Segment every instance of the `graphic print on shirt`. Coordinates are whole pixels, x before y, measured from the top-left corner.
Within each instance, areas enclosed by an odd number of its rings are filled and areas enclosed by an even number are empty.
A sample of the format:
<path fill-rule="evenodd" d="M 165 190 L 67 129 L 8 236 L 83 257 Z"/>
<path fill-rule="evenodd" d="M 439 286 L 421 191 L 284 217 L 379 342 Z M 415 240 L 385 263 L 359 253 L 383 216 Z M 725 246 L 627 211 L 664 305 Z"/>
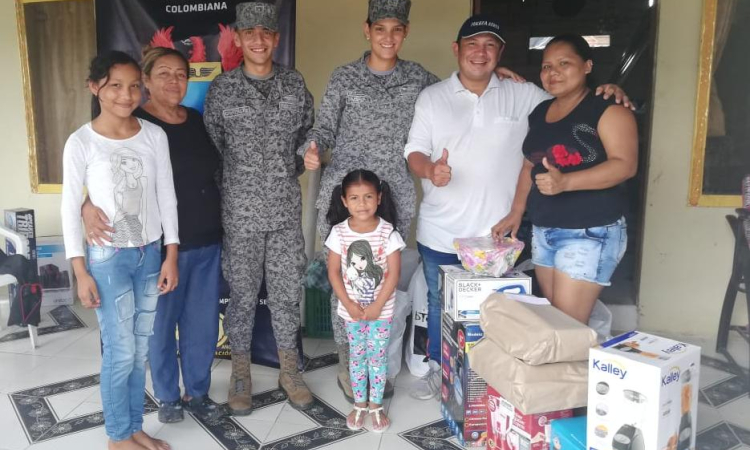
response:
<path fill-rule="evenodd" d="M 147 181 L 147 177 L 143 175 L 144 165 L 139 155 L 133 150 L 126 148 L 120 148 L 115 151 L 110 158 L 111 169 L 113 173 L 114 190 L 113 194 L 116 208 L 113 224 L 115 231 L 112 237 L 114 247 L 127 247 L 142 246 L 146 244 Z"/>
<path fill-rule="evenodd" d="M 573 167 L 582 164 L 589 164 L 596 161 L 598 155 L 596 150 L 590 141 L 595 141 L 599 139 L 597 131 L 593 128 L 586 124 L 575 124 L 572 128 L 572 135 L 581 150 L 560 144 L 557 144 L 547 149 L 545 153 L 534 153 L 531 162 L 535 164 L 541 164 L 544 157 L 547 157 L 548 162 L 561 169 L 565 167 Z"/>
<path fill-rule="evenodd" d="M 349 284 L 355 294 L 355 299 L 361 306 L 366 306 L 374 302 L 376 289 L 383 278 L 383 269 L 375 263 L 376 258 L 368 241 L 363 239 L 355 241 L 349 246 L 346 257 L 346 265 L 345 282 Z M 379 252 L 384 252 L 383 248 L 379 247 Z"/>

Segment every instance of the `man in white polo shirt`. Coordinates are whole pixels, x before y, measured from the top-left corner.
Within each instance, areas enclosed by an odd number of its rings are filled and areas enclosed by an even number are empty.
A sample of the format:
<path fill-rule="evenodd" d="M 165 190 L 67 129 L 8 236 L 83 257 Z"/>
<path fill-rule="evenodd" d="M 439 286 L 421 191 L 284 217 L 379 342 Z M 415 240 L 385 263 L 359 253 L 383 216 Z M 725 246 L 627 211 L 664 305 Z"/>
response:
<path fill-rule="evenodd" d="M 499 80 L 494 72 L 505 44 L 499 23 L 490 16 L 476 15 L 464 22 L 452 47 L 460 68 L 450 78 L 424 89 L 416 102 L 413 121 L 405 153 L 411 171 L 421 179 L 424 194 L 420 207 L 417 225 L 417 239 L 428 287 L 428 351 L 430 371 L 425 378 L 425 387 L 413 393 L 416 398 L 428 399 L 438 394 L 440 385 L 440 347 L 441 307 L 438 292 L 438 265 L 460 263 L 452 244 L 454 238 L 488 235 L 492 227 L 510 212 L 523 160 L 522 145 L 528 129 L 528 116 L 539 103 L 552 97 L 533 83 L 519 83 L 509 80 Z M 609 87 L 619 97 L 623 94 L 617 87 Z"/>

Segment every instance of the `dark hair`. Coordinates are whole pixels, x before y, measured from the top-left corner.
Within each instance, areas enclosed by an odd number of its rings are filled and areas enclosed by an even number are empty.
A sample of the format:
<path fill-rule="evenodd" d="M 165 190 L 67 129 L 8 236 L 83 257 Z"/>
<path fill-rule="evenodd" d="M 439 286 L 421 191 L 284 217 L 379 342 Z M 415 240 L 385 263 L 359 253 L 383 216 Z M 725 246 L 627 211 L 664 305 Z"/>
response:
<path fill-rule="evenodd" d="M 104 84 L 99 87 L 101 88 L 105 87 L 109 81 L 110 72 L 113 67 L 117 65 L 132 65 L 140 73 L 141 69 L 136 60 L 129 55 L 120 51 L 112 50 L 99 55 L 92 59 L 89 68 L 88 82 L 95 83 L 105 80 Z M 92 118 L 96 118 L 101 113 L 101 109 L 98 97 L 92 94 Z"/>
<path fill-rule="evenodd" d="M 165 56 L 174 56 L 181 60 L 184 65 L 189 77 L 189 61 L 181 52 L 173 48 L 161 47 L 151 47 L 149 46 L 144 48 L 141 63 L 142 71 L 146 76 L 150 76 L 156 61 Z"/>
<path fill-rule="evenodd" d="M 350 213 L 342 201 L 342 197 L 345 197 L 347 189 L 353 185 L 367 183 L 374 187 L 377 193 L 381 195 L 381 200 L 376 212 L 378 216 L 390 223 L 395 227 L 397 220 L 397 213 L 395 203 L 393 200 L 390 187 L 387 182 L 380 180 L 374 172 L 363 169 L 359 169 L 348 173 L 344 178 L 341 183 L 334 188 L 332 195 L 329 209 L 326 218 L 330 225 L 335 225 L 342 222 L 350 217 Z"/>
<path fill-rule="evenodd" d="M 561 43 L 569 45 L 572 49 L 584 62 L 589 60 L 593 61 L 593 52 L 589 44 L 582 36 L 574 34 L 562 34 L 564 35 L 559 35 L 550 40 L 545 47 L 545 51 L 553 45 Z M 595 84 L 593 77 L 590 72 L 586 77 L 586 83 L 587 87 L 592 88 Z"/>

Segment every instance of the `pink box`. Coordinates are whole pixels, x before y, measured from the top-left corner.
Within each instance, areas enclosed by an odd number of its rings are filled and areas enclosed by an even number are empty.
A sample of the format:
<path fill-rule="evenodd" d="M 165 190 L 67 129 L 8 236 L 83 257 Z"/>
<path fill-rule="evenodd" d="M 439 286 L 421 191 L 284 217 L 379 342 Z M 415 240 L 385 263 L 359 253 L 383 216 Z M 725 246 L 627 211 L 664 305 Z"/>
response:
<path fill-rule="evenodd" d="M 546 428 L 550 421 L 554 419 L 573 417 L 573 409 L 540 414 L 523 414 L 509 402 L 498 393 L 495 389 L 488 385 L 487 390 L 488 421 L 487 426 L 487 450 L 549 450 L 546 433 Z"/>

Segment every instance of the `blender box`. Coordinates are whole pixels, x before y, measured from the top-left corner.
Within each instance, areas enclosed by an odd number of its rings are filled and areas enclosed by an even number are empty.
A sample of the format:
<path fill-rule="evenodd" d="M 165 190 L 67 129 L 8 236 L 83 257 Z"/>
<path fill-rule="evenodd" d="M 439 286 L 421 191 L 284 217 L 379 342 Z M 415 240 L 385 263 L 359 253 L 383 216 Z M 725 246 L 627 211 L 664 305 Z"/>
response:
<path fill-rule="evenodd" d="M 39 237 L 37 240 L 37 248 L 39 279 L 43 292 L 43 306 L 60 305 L 69 305 L 73 304 L 74 300 L 71 275 L 72 271 L 70 263 L 66 258 L 64 245 L 62 236 L 53 236 L 49 237 Z"/>
<path fill-rule="evenodd" d="M 580 416 L 553 420 L 549 424 L 547 434 L 549 445 L 552 450 L 586 450 L 586 424 L 587 420 L 586 416 Z"/>
<path fill-rule="evenodd" d="M 484 447 L 487 429 L 487 386 L 485 381 L 471 369 L 469 350 L 482 338 L 483 333 L 478 322 L 456 322 L 446 313 L 442 313 L 441 369 L 442 374 L 441 393 L 441 413 L 453 433 L 462 445 L 472 447 Z"/>
<path fill-rule="evenodd" d="M 587 443 L 589 450 L 661 450 L 667 448 L 681 450 L 694 449 L 695 445 L 700 355 L 699 347 L 633 330 L 591 349 L 589 355 Z"/>
<path fill-rule="evenodd" d="M 488 423 L 487 428 L 487 450 L 548 450 L 547 428 L 551 420 L 555 419 L 572 417 L 573 413 L 571 409 L 539 414 L 524 414 L 488 384 L 487 393 Z"/>
<path fill-rule="evenodd" d="M 464 269 L 461 265 L 443 265 L 438 267 L 440 272 L 439 281 L 441 300 L 445 312 L 449 314 L 454 321 L 478 321 L 480 316 L 480 305 L 486 300 L 488 296 L 496 292 L 519 294 L 531 294 L 531 278 L 521 272 L 512 272 L 502 277 L 490 277 L 477 275 Z"/>

